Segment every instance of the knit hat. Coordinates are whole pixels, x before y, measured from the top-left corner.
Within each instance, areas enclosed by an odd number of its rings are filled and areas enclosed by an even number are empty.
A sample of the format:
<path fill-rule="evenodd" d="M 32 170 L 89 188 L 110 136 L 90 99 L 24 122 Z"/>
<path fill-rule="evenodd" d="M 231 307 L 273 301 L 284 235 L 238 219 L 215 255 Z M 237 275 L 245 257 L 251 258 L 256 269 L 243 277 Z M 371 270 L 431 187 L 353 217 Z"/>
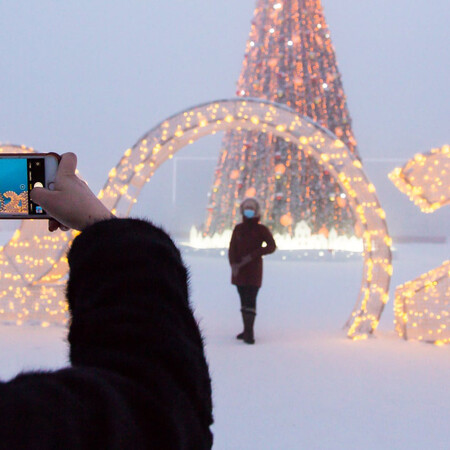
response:
<path fill-rule="evenodd" d="M 252 197 L 248 197 L 244 198 L 240 205 L 240 210 L 241 214 L 243 214 L 244 208 L 245 203 L 251 201 L 256 207 L 255 213 L 255 217 L 260 217 L 260 214 L 261 210 L 260 205 L 256 198 Z"/>

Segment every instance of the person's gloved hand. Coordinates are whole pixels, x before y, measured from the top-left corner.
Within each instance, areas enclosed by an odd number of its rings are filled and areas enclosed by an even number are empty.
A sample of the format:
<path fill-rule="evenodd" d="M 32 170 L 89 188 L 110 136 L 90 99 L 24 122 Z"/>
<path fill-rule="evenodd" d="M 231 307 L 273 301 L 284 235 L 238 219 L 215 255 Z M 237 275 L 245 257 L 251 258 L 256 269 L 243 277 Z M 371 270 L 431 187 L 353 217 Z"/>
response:
<path fill-rule="evenodd" d="M 49 189 L 41 188 L 34 188 L 30 194 L 31 200 L 39 205 L 53 218 L 49 220 L 49 230 L 54 231 L 60 228 L 65 231 L 71 228 L 81 231 L 91 224 L 114 216 L 103 204 L 88 187 L 86 183 L 79 178 L 75 173 L 77 164 L 77 158 L 75 154 L 71 153 L 65 153 L 62 156 L 54 183 Z"/>

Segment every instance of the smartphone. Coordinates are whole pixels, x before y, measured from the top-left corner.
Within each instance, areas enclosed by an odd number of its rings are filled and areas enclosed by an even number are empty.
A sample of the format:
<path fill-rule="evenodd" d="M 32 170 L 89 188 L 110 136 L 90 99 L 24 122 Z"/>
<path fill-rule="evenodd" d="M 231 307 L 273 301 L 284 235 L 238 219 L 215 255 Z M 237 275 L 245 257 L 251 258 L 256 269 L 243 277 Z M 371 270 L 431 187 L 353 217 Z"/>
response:
<path fill-rule="evenodd" d="M 0 219 L 48 219 L 49 217 L 43 209 L 38 205 L 31 201 L 30 196 L 31 190 L 35 187 L 43 187 L 48 188 L 50 183 L 54 182 L 60 158 L 59 154 L 53 153 L 42 154 L 34 153 L 6 154 L 0 154 Z"/>

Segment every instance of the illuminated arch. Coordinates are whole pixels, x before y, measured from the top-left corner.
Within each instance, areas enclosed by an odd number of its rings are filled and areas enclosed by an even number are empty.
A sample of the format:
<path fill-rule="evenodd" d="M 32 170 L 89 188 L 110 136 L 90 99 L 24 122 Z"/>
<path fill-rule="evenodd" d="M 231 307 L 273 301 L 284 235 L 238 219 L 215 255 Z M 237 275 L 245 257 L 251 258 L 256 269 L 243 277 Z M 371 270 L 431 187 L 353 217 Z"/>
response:
<path fill-rule="evenodd" d="M 105 205 L 121 218 L 128 215 L 142 188 L 162 164 L 182 148 L 204 136 L 231 129 L 269 132 L 299 146 L 334 176 L 347 196 L 356 219 L 356 226 L 363 238 L 364 250 L 364 264 L 362 284 L 357 303 L 347 323 L 348 335 L 353 338 L 363 338 L 374 331 L 387 301 L 390 278 L 392 273 L 390 243 L 384 213 L 379 204 L 374 187 L 363 172 L 361 162 L 353 156 L 344 143 L 327 130 L 310 120 L 281 105 L 255 99 L 233 99 L 213 102 L 200 105 L 168 118 L 147 133 L 131 148 L 127 149 L 119 164 L 110 171 L 108 180 L 99 195 Z M 39 281 L 45 283 L 62 278 L 66 272 L 66 262 L 62 259 L 52 265 L 47 273 Z"/>

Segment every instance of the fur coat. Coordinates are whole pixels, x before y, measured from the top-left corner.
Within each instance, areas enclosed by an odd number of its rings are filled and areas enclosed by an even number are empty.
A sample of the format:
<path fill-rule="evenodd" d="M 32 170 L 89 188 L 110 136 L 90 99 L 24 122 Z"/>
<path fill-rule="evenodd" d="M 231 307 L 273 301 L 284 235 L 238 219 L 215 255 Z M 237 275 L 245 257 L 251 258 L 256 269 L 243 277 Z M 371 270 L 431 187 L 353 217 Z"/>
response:
<path fill-rule="evenodd" d="M 0 382 L 0 449 L 58 449 L 62 450 L 79 449 L 191 449 L 196 450 L 212 448 L 212 435 L 209 428 L 212 422 L 211 385 L 201 336 L 189 304 L 186 270 L 176 247 L 165 232 L 145 221 L 129 219 L 112 219 L 92 225 L 76 238 L 68 255 L 70 270 L 67 292 L 71 321 L 68 338 L 70 346 L 70 366 L 54 372 L 24 372 L 8 382 Z"/>

